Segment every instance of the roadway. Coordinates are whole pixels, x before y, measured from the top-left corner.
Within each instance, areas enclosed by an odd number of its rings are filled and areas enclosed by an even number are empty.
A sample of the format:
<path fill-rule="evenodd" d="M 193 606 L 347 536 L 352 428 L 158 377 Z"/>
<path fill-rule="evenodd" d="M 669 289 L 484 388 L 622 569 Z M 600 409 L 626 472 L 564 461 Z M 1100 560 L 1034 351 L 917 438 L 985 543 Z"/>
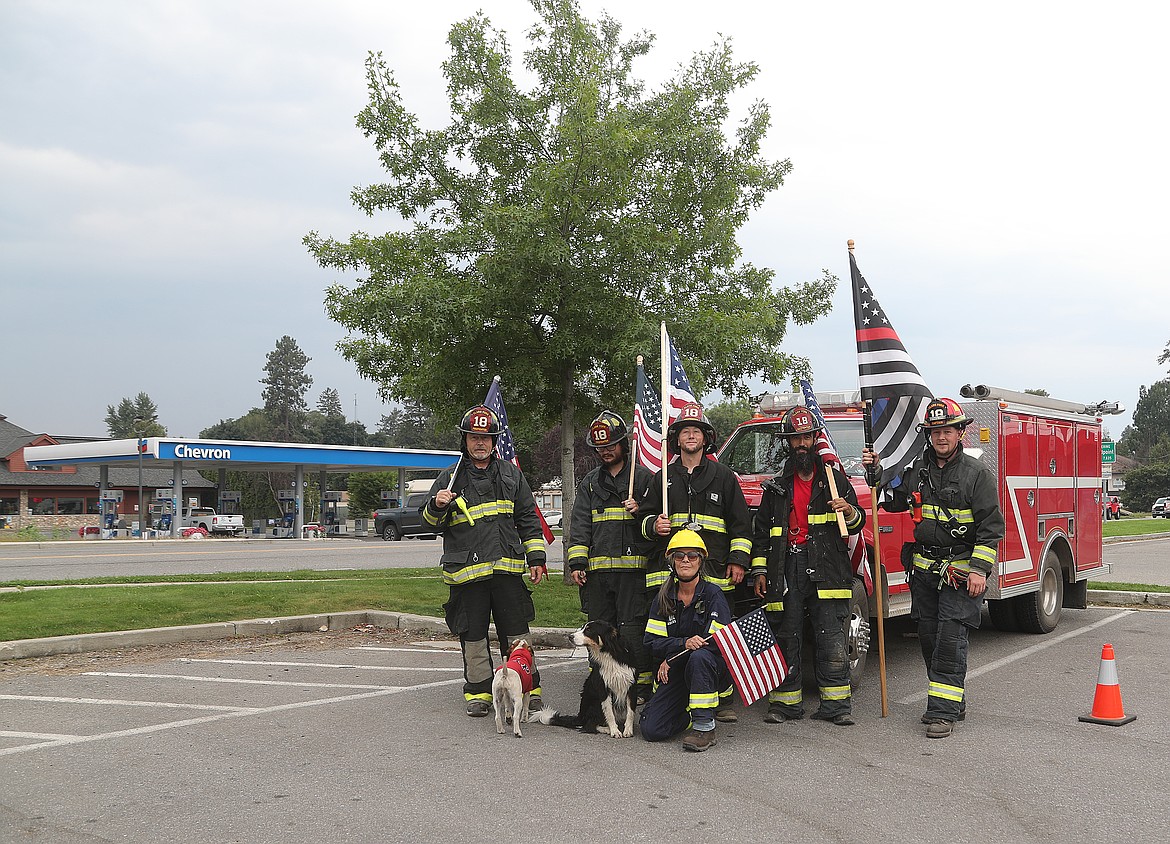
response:
<path fill-rule="evenodd" d="M 74 579 L 115 576 L 193 574 L 214 572 L 371 569 L 402 567 L 437 567 L 441 546 L 438 541 L 415 539 L 387 542 L 376 539 L 337 538 L 299 541 L 295 540 L 225 538 L 198 540 L 122 540 L 26 544 L 0 543 L 0 581 Z M 1112 581 L 1170 586 L 1170 536 L 1105 544 L 1104 559 L 1113 566 Z M 548 548 L 549 564 L 560 568 L 564 559 L 560 541 Z"/>

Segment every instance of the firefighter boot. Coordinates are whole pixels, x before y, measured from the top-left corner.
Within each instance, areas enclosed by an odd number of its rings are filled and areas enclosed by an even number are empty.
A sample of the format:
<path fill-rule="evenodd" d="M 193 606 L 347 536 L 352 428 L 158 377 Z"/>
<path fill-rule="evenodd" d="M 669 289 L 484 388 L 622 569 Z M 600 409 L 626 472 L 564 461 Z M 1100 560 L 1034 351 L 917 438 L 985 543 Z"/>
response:
<path fill-rule="evenodd" d="M 703 731 L 693 730 L 683 739 L 682 744 L 685 750 L 696 752 L 701 752 L 716 744 L 717 740 L 713 730 Z"/>
<path fill-rule="evenodd" d="M 473 699 L 467 702 L 466 711 L 467 715 L 473 717 L 484 717 L 489 713 L 491 706 L 488 702 L 478 699 Z"/>
<path fill-rule="evenodd" d="M 929 722 L 926 727 L 926 734 L 928 738 L 946 738 L 952 735 L 954 722 L 940 719 L 934 719 Z"/>

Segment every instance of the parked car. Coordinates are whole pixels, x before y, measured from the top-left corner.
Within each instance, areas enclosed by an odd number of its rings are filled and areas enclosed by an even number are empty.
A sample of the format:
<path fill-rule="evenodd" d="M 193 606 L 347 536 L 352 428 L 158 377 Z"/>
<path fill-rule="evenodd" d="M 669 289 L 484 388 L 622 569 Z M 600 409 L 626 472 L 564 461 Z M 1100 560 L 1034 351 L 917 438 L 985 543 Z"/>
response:
<path fill-rule="evenodd" d="M 562 523 L 562 512 L 558 510 L 541 511 L 549 528 L 554 528 L 561 527 Z"/>
<path fill-rule="evenodd" d="M 1107 496 L 1104 503 L 1104 514 L 1105 520 L 1119 520 L 1121 517 L 1121 508 L 1120 499 L 1116 496 Z"/>
<path fill-rule="evenodd" d="M 436 539 L 433 529 L 423 521 L 421 510 L 428 500 L 428 492 L 408 494 L 402 506 L 379 509 L 374 512 L 374 531 L 386 541 L 398 541 L 404 536 L 413 535 L 428 539 Z"/>
<path fill-rule="evenodd" d="M 1170 496 L 1157 498 L 1152 508 L 1152 516 L 1156 518 L 1161 517 L 1170 518 Z"/>

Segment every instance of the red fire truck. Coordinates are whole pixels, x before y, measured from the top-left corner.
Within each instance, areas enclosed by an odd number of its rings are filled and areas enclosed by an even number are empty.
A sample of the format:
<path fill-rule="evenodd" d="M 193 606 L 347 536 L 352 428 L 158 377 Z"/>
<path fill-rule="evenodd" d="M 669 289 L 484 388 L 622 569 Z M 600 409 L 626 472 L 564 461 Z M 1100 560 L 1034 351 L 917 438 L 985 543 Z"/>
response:
<path fill-rule="evenodd" d="M 984 462 L 998 477 L 1000 503 L 1006 522 L 1006 535 L 999 548 L 997 568 L 988 582 L 987 597 L 991 620 L 998 629 L 1046 633 L 1057 627 L 1063 607 L 1085 608 L 1088 579 L 1109 573 L 1102 556 L 1101 414 L 1121 412 L 1117 404 L 1084 405 L 992 387 L 967 385 L 960 390 L 964 412 L 972 420 L 963 437 L 964 450 Z M 762 482 L 777 474 L 787 449 L 778 427 L 785 409 L 803 402 L 800 393 L 773 393 L 760 397 L 756 417 L 738 426 L 719 451 L 718 459 L 736 472 L 751 508 L 759 505 Z M 816 392 L 827 428 L 867 515 L 871 514 L 870 495 L 860 458 L 864 441 L 862 405 L 858 392 Z M 882 602 L 886 618 L 904 615 L 910 611 L 910 592 L 900 553 L 903 544 L 914 539 L 910 514 L 879 511 L 882 566 L 884 570 Z M 862 671 L 869 644 L 871 597 L 856 578 L 847 635 L 851 662 L 857 675 Z M 873 526 L 867 522 L 864 534 L 873 564 Z"/>

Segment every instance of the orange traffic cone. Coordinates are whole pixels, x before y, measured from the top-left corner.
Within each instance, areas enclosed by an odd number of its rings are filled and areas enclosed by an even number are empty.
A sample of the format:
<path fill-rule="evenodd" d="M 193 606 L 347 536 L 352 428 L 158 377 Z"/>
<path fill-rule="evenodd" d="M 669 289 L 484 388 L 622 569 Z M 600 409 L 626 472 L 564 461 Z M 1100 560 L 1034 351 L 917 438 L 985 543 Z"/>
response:
<path fill-rule="evenodd" d="M 1122 703 L 1112 644 L 1104 644 L 1103 647 L 1098 681 L 1092 709 L 1089 715 L 1079 717 L 1079 721 L 1118 726 L 1134 721 L 1137 715 L 1125 715 Z"/>

